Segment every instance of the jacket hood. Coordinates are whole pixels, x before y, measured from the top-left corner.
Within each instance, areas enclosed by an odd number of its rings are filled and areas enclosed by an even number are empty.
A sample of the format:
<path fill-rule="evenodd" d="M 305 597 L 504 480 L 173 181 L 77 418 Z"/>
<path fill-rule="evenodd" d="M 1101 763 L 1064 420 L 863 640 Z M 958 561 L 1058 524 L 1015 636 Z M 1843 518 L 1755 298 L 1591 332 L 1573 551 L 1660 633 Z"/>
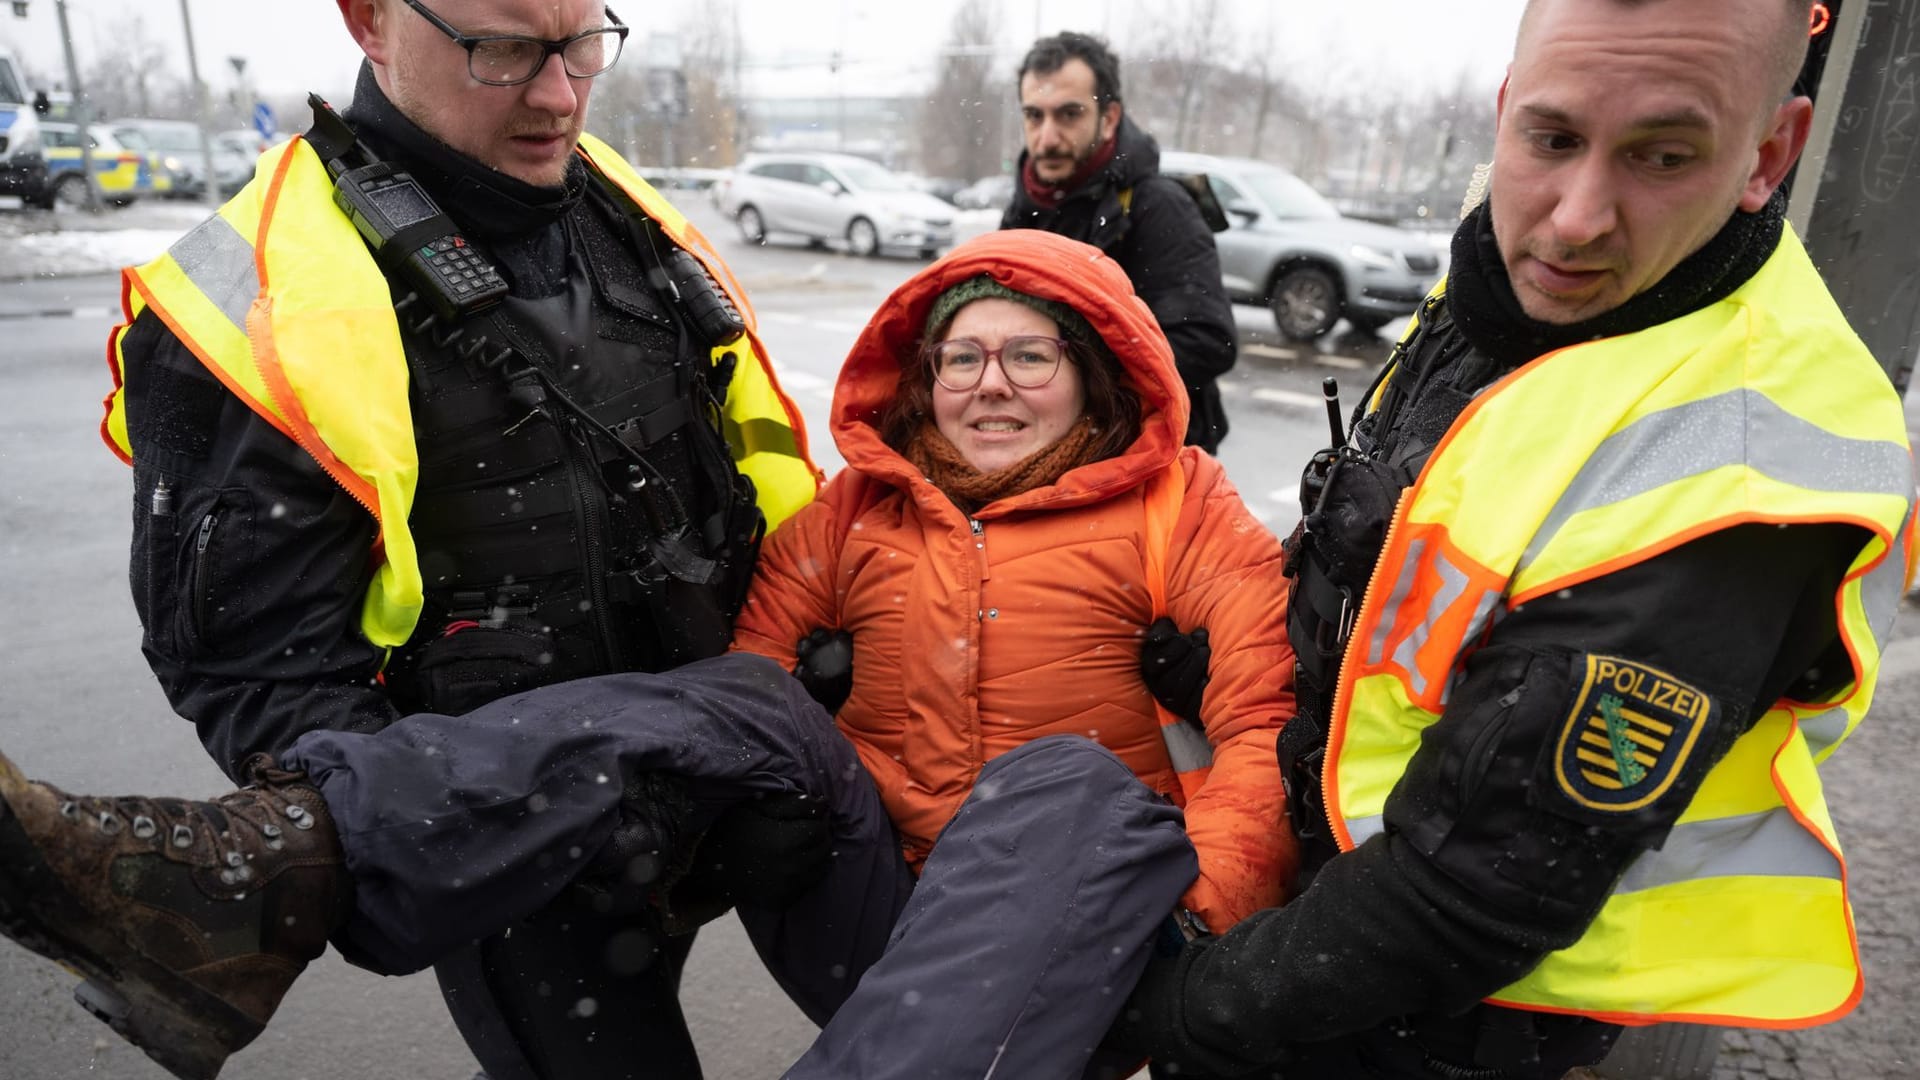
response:
<path fill-rule="evenodd" d="M 917 485 L 944 501 L 904 457 L 883 443 L 878 425 L 880 415 L 897 393 L 903 360 L 921 348 L 924 324 L 935 299 L 949 287 L 983 274 L 1016 291 L 1066 304 L 1083 315 L 1116 357 L 1142 404 L 1141 431 L 1121 455 L 1073 469 L 1057 482 L 990 505 L 978 516 L 994 516 L 1008 509 L 1082 504 L 1107 498 L 1138 485 L 1170 463 L 1182 447 L 1190 407 L 1166 337 L 1120 267 L 1095 247 L 1042 231 L 1019 229 L 989 233 L 959 246 L 899 286 L 882 305 L 856 341 L 838 377 L 831 413 L 831 434 L 850 468 L 909 492 Z"/>

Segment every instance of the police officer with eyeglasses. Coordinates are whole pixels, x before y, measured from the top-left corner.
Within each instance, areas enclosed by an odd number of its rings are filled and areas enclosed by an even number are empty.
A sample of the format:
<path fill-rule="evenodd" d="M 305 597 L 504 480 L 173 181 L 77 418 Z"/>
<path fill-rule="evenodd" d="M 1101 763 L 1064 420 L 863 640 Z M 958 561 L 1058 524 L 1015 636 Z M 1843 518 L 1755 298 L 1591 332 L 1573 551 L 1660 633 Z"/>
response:
<path fill-rule="evenodd" d="M 118 377 L 105 433 L 134 470 L 133 596 L 144 627 L 143 648 L 175 711 L 195 723 L 209 754 L 236 780 L 310 731 L 374 732 L 413 712 L 456 716 L 505 695 L 594 674 L 662 670 L 724 651 L 764 531 L 812 498 L 818 483 L 793 406 L 780 394 L 719 257 L 614 151 L 583 133 L 594 78 L 616 63 L 630 28 L 594 0 L 337 0 L 347 28 L 367 58 L 343 119 L 321 107 L 312 132 L 264 158 L 254 183 L 157 261 L 128 271 L 128 319 L 112 339 Z M 676 990 L 692 934 L 666 935 L 643 901 L 661 868 L 632 876 L 683 821 L 686 793 L 658 776 L 603 777 L 627 793 L 611 878 L 592 890 L 528 881 L 560 897 L 506 935 L 483 938 L 435 968 L 458 1027 L 493 1080 L 699 1076 Z M 538 844 L 543 822 L 577 811 L 566 789 L 492 808 L 502 844 Z M 350 960 L 386 974 L 419 969 L 406 944 L 334 939 Z M 763 851 L 752 821 L 730 828 L 738 861 L 776 867 L 797 829 L 789 822 Z M 476 768 L 513 761 L 515 747 L 495 735 L 418 751 L 459 755 Z M 384 902 L 363 885 L 354 904 Z"/>

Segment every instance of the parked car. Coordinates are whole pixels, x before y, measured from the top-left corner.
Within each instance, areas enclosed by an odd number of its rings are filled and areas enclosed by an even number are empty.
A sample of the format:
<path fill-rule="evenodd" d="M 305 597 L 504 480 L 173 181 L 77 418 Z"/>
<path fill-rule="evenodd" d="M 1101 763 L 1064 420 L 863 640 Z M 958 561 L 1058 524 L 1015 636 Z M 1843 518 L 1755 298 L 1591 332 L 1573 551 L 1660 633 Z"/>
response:
<path fill-rule="evenodd" d="M 658 190 L 700 191 L 708 189 L 727 174 L 727 170 L 703 167 L 681 166 L 639 166 L 638 170 L 642 178 Z"/>
<path fill-rule="evenodd" d="M 172 194 L 190 198 L 204 196 L 210 175 L 222 196 L 236 193 L 252 176 L 256 154 L 249 154 L 210 136 L 211 164 L 202 146 L 198 125 L 188 121 L 137 118 L 112 121 L 108 126 L 114 137 L 129 149 L 156 151 L 172 177 Z"/>
<path fill-rule="evenodd" d="M 963 209 L 983 209 L 1004 210 L 1011 202 L 1013 190 L 1013 176 L 1003 174 L 982 178 L 959 190 L 954 197 L 954 204 Z"/>
<path fill-rule="evenodd" d="M 88 127 L 92 168 L 101 199 L 115 206 L 125 206 L 142 196 L 170 192 L 171 176 L 153 153 L 128 149 L 120 144 L 105 125 L 95 124 Z M 82 207 L 86 201 L 81 132 L 76 124 L 43 120 L 41 127 L 48 173 L 45 189 L 38 201 L 42 206 Z"/>
<path fill-rule="evenodd" d="M 26 85 L 15 59 L 9 51 L 0 46 L 0 194 L 15 195 L 35 202 L 42 197 L 46 182 L 46 168 L 38 117 L 28 97 Z"/>
<path fill-rule="evenodd" d="M 1409 231 L 1344 217 L 1332 204 L 1299 178 L 1277 165 L 1245 159 L 1167 152 L 1161 156 L 1161 172 L 1175 176 L 1204 176 L 1228 218 L 1228 228 L 1216 235 L 1225 288 L 1233 300 L 1267 305 L 1272 310 L 1279 332 L 1290 341 L 1311 341 L 1327 333 L 1343 317 L 1360 333 L 1373 333 L 1388 322 L 1414 312 L 1442 272 L 1440 253 L 1427 239 Z"/>
<path fill-rule="evenodd" d="M 211 140 L 216 152 L 223 151 L 250 159 L 256 158 L 272 144 L 254 128 L 234 128 L 212 133 Z"/>
<path fill-rule="evenodd" d="M 763 244 L 772 233 L 796 234 L 817 242 L 843 238 L 850 254 L 873 256 L 890 247 L 913 249 L 929 259 L 953 242 L 953 207 L 930 195 L 913 189 L 904 179 L 872 161 L 847 155 L 813 152 L 748 155 L 719 195 L 721 211 L 734 219 L 748 243 Z"/>
<path fill-rule="evenodd" d="M 901 174 L 913 189 L 924 192 L 949 204 L 953 204 L 957 193 L 968 185 L 963 180 L 947 177 L 934 177 L 917 174 Z"/>

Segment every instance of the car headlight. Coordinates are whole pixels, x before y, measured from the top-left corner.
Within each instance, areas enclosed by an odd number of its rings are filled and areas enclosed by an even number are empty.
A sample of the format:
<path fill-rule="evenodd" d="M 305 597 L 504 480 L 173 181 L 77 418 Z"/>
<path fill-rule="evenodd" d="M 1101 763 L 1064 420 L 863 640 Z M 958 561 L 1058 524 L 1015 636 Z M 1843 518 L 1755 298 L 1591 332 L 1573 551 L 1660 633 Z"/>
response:
<path fill-rule="evenodd" d="M 1354 244 L 1350 250 L 1350 255 L 1357 262 L 1364 266 L 1382 269 L 1391 269 L 1397 267 L 1399 259 L 1394 252 L 1362 244 Z"/>

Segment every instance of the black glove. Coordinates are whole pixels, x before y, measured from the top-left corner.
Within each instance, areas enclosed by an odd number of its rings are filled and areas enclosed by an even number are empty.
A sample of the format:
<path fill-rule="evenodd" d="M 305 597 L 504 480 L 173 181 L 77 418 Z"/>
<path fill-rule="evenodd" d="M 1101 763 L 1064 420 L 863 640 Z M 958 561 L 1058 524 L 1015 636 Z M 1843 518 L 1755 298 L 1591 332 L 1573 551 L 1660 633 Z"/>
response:
<path fill-rule="evenodd" d="M 686 933 L 739 904 L 765 908 L 784 908 L 820 881 L 830 867 L 833 839 L 831 820 L 823 801 L 795 791 L 753 796 L 726 809 L 700 838 L 684 873 L 665 890 L 663 901 L 667 931 Z"/>
<path fill-rule="evenodd" d="M 849 696 L 852 686 L 852 639 L 847 630 L 816 628 L 795 644 L 797 660 L 793 672 L 811 696 L 830 713 L 836 713 Z"/>
<path fill-rule="evenodd" d="M 1201 950 L 1214 946 L 1218 939 L 1204 938 L 1173 951 L 1156 947 L 1146 968 L 1100 1047 L 1117 1055 L 1152 1058 L 1155 1076 L 1169 1075 L 1200 1080 L 1277 1080 L 1286 1061 L 1279 1060 L 1249 1069 L 1248 1063 L 1214 1052 L 1192 1041 L 1186 1030 L 1183 1013 L 1188 972 Z"/>
<path fill-rule="evenodd" d="M 1141 674 L 1148 688 L 1159 703 L 1177 716 L 1195 724 L 1201 723 L 1201 709 L 1204 691 L 1208 683 L 1211 652 L 1206 629 L 1200 626 L 1187 633 L 1181 633 L 1170 618 L 1164 616 L 1152 622 L 1145 635 L 1140 656 Z"/>

